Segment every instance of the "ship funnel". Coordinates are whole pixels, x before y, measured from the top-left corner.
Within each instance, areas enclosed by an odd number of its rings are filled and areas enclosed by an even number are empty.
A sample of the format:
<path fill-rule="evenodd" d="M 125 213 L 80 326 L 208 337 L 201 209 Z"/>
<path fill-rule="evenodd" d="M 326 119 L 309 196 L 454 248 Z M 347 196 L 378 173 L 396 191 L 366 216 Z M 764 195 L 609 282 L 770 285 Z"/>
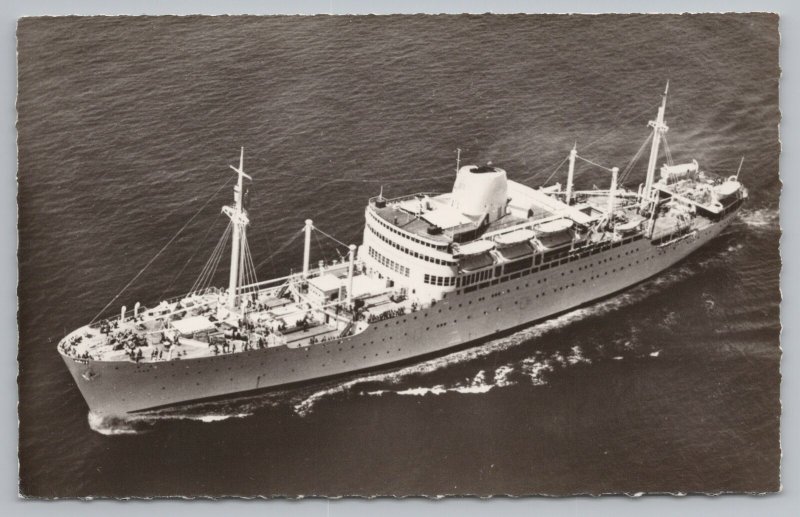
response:
<path fill-rule="evenodd" d="M 459 169 L 453 189 L 452 200 L 452 205 L 464 214 L 469 216 L 476 217 L 488 216 L 487 222 L 492 222 L 505 215 L 507 203 L 507 179 L 506 170 L 488 165 L 484 166 L 467 165 Z"/>

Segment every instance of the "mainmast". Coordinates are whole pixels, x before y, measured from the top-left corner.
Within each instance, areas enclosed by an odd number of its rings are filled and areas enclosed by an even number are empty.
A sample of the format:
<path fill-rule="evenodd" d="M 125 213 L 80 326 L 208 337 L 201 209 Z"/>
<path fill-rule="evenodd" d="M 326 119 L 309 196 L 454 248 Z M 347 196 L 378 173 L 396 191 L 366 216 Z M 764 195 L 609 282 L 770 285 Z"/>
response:
<path fill-rule="evenodd" d="M 644 210 L 651 200 L 652 194 L 652 187 L 654 179 L 655 169 L 659 151 L 661 136 L 669 130 L 664 121 L 664 116 L 669 84 L 668 80 L 662 98 L 662 102 L 660 107 L 659 107 L 656 120 L 648 122 L 648 126 L 653 127 L 653 135 L 645 185 L 642 196 L 640 208 Z"/>
<path fill-rule="evenodd" d="M 249 178 L 252 182 L 252 177 L 243 172 L 243 156 L 244 150 L 242 146 L 240 153 L 240 158 L 239 167 L 230 166 L 238 175 L 238 180 L 234 190 L 234 202 L 233 206 L 224 206 L 222 210 L 231 220 L 232 224 L 232 238 L 231 259 L 228 296 L 228 308 L 232 310 L 236 307 L 238 285 L 239 281 L 239 273 L 241 262 L 241 258 L 244 254 L 243 245 L 244 247 L 244 236 L 249 220 L 243 206 L 243 178 Z"/>

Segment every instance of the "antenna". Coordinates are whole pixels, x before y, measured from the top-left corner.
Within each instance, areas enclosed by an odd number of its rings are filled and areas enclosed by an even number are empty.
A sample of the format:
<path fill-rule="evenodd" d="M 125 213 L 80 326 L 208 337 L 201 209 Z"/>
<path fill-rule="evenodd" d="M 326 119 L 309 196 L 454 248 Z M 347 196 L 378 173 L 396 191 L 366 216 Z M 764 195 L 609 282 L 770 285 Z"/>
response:
<path fill-rule="evenodd" d="M 460 159 L 461 149 L 459 148 L 457 148 L 457 163 L 456 170 L 457 174 L 460 168 Z"/>
<path fill-rule="evenodd" d="M 738 182 L 738 178 L 744 161 L 745 156 L 742 156 L 740 162 L 739 166 L 736 173 L 735 178 Z"/>

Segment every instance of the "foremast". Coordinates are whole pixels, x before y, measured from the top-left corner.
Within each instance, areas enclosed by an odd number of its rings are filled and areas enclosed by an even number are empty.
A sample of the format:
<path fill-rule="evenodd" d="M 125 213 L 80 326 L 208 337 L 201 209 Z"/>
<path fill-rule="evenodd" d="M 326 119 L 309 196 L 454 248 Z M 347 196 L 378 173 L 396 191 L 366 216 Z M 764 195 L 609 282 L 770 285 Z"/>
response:
<path fill-rule="evenodd" d="M 234 187 L 234 202 L 232 206 L 224 206 L 222 210 L 231 220 L 232 230 L 231 261 L 227 305 L 228 309 L 232 311 L 237 307 L 237 293 L 240 281 L 240 274 L 245 253 L 244 249 L 246 227 L 249 223 L 249 219 L 243 205 L 243 179 L 247 178 L 252 181 L 252 177 L 243 171 L 243 156 L 244 150 L 242 146 L 240 153 L 239 167 L 230 166 L 238 175 L 237 183 Z"/>

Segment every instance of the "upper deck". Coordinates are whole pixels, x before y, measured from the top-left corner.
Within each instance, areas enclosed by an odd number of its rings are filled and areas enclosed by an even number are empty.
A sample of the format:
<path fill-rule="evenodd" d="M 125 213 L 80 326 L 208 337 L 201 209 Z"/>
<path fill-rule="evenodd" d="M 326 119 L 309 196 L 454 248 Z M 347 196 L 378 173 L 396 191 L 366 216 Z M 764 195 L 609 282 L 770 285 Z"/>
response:
<path fill-rule="evenodd" d="M 419 193 L 390 199 L 379 197 L 369 199 L 368 212 L 375 215 L 379 223 L 386 227 L 392 232 L 420 243 L 446 251 L 451 243 L 463 244 L 522 227 L 533 227 L 540 223 L 561 218 L 567 218 L 582 226 L 588 226 L 600 219 L 601 213 L 590 203 L 568 204 L 559 199 L 562 194 L 559 185 L 545 189 L 536 189 L 508 180 L 507 197 L 504 210 L 493 218 L 483 218 L 463 213 L 455 205 L 453 193 Z"/>
<path fill-rule="evenodd" d="M 386 223 L 419 239 L 440 245 L 446 245 L 452 242 L 452 238 L 442 232 L 436 232 L 437 227 L 423 218 L 403 208 L 403 203 L 412 199 L 420 199 L 424 200 L 431 199 L 427 194 L 415 194 L 417 195 L 388 200 L 382 203 L 376 198 L 371 199 L 369 205 L 371 210 Z"/>

